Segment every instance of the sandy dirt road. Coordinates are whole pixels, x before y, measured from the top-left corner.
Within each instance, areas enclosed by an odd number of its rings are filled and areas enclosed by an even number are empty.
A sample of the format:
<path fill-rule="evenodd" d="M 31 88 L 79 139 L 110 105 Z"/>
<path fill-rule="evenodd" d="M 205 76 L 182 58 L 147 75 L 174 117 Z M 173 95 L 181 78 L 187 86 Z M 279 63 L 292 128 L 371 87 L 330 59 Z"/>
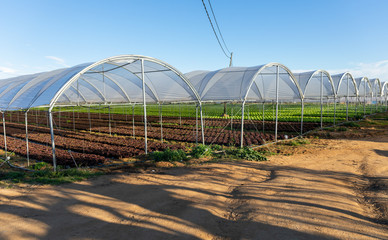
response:
<path fill-rule="evenodd" d="M 232 162 L 207 164 L 189 168 L 178 168 L 139 172 L 124 172 L 99 177 L 88 181 L 58 186 L 35 186 L 26 188 L 0 189 L 0 239 L 388 239 L 388 188 L 388 134 L 356 140 L 314 140 L 303 153 L 290 156 L 272 156 L 268 162 Z"/>

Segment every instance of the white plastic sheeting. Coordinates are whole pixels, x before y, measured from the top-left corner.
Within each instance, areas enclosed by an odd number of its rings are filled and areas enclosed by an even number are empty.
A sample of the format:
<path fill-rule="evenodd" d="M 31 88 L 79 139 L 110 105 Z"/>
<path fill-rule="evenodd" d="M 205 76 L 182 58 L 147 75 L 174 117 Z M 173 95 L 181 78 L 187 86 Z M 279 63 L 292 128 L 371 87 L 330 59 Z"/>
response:
<path fill-rule="evenodd" d="M 272 101 L 279 97 L 279 100 L 300 101 L 302 97 L 302 92 L 291 71 L 283 65 L 276 63 L 269 63 L 269 64 L 251 67 L 231 67 L 222 69 L 215 71 L 196 71 L 188 73 L 186 75 L 197 91 L 200 97 L 202 102 L 220 101 L 235 101 L 239 102 L 256 101 Z M 278 86 L 276 80 L 279 76 Z"/>
<path fill-rule="evenodd" d="M 60 69 L 48 72 L 22 76 L 0 80 L 0 111 L 26 109 L 39 106 L 70 105 L 126 103 L 143 103 L 142 78 L 144 72 L 145 96 L 146 102 L 158 103 L 171 102 L 220 102 L 227 101 L 244 102 L 289 101 L 296 102 L 304 99 L 340 97 L 378 97 L 382 96 L 383 85 L 378 78 L 370 80 L 365 77 L 356 79 L 348 72 L 332 75 L 325 71 L 321 70 L 293 74 L 288 68 L 281 64 L 275 63 L 250 67 L 231 67 L 213 71 L 194 71 L 184 75 L 168 64 L 153 58 L 135 55 L 124 55 L 105 59 L 95 63 L 87 63 L 64 69 Z"/>
<path fill-rule="evenodd" d="M 146 102 L 152 102 L 157 103 L 179 101 L 189 101 L 200 102 L 197 93 L 181 72 L 168 64 L 156 59 L 148 57 L 135 55 L 123 55 L 105 59 L 95 63 L 87 63 L 64 69 L 0 80 L 0 110 L 4 111 L 11 110 L 28 109 L 32 107 L 43 106 L 48 106 L 52 107 L 56 104 L 74 105 L 87 104 L 135 103 L 139 102 L 143 102 L 142 77 L 144 72 L 144 78 L 146 98 Z M 142 70 L 142 61 L 144 68 Z"/>
<path fill-rule="evenodd" d="M 382 88 L 381 82 L 380 82 L 379 78 L 373 78 L 375 79 L 370 79 L 371 87 L 373 93 L 373 97 L 377 97 L 381 96 Z"/>
<path fill-rule="evenodd" d="M 335 97 L 336 93 L 334 85 L 332 79 L 330 75 L 327 71 L 321 70 L 314 71 L 299 73 L 293 73 L 298 83 L 302 90 L 304 98 L 320 98 L 321 96 L 325 98 L 330 97 Z"/>
<path fill-rule="evenodd" d="M 358 92 L 355 80 L 353 76 L 348 72 L 347 72 L 339 74 L 333 75 L 331 77 L 333 81 L 336 92 L 337 97 L 356 97 L 358 94 Z"/>
<path fill-rule="evenodd" d="M 370 82 L 368 78 L 366 77 L 360 77 L 355 79 L 358 91 L 358 96 L 361 97 L 371 97 L 372 95 L 372 91 Z"/>

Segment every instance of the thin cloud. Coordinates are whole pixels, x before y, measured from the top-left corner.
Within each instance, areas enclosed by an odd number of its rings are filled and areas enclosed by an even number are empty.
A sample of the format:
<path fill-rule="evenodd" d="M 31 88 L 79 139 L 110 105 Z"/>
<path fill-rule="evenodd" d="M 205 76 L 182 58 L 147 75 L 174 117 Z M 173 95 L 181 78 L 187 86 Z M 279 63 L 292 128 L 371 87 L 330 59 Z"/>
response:
<path fill-rule="evenodd" d="M 362 77 L 368 77 L 369 79 L 378 78 L 383 82 L 388 81 L 388 60 L 382 60 L 382 61 L 367 63 L 355 63 L 351 65 L 354 65 L 348 68 L 331 69 L 327 70 L 331 75 L 333 75 L 346 72 L 350 72 L 355 78 Z M 312 71 L 312 69 L 308 70 L 306 69 L 304 70 L 293 70 L 291 71 L 295 73 L 306 72 Z"/>
<path fill-rule="evenodd" d="M 45 56 L 47 59 L 54 60 L 56 63 L 65 67 L 69 67 L 70 66 L 66 64 L 64 59 L 54 56 Z"/>
<path fill-rule="evenodd" d="M 13 74 L 17 72 L 16 70 L 11 68 L 5 67 L 0 66 L 0 72 L 2 73 L 9 74 Z"/>
<path fill-rule="evenodd" d="M 354 77 L 368 77 L 369 79 L 378 78 L 383 82 L 388 80 L 388 60 L 383 60 L 381 61 L 369 63 L 362 63 L 354 64 L 354 66 L 350 68 L 346 69 L 339 69 L 329 70 L 329 72 L 334 74 L 337 73 L 349 71 Z"/>

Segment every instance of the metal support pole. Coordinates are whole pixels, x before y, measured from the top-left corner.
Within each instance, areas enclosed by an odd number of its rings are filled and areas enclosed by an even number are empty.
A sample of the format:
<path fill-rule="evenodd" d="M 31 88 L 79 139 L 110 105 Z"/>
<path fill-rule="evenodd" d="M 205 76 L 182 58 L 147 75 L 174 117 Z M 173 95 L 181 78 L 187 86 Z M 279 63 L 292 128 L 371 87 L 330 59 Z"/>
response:
<path fill-rule="evenodd" d="M 135 104 L 133 104 L 132 107 L 132 128 L 133 126 L 132 133 L 133 137 L 135 137 L 135 127 L 134 114 L 134 110 Z"/>
<path fill-rule="evenodd" d="M 303 120 L 304 116 L 304 98 L 302 98 L 301 103 L 301 129 L 300 133 L 302 136 L 303 132 L 303 122 L 304 118 Z"/>
<path fill-rule="evenodd" d="M 265 102 L 263 102 L 262 107 L 262 129 L 264 135 L 265 132 Z"/>
<path fill-rule="evenodd" d="M 346 104 L 346 121 L 348 121 L 348 113 L 349 97 L 349 75 L 347 75 L 347 89 Z"/>
<path fill-rule="evenodd" d="M 364 104 L 363 108 L 364 112 L 364 117 L 366 114 L 366 83 L 367 83 L 364 79 Z"/>
<path fill-rule="evenodd" d="M 358 108 L 359 98 L 360 97 L 356 96 L 355 110 L 355 114 L 356 118 L 358 114 L 357 111 L 358 113 Z"/>
<path fill-rule="evenodd" d="M 244 127 L 244 116 L 245 106 L 245 102 L 242 103 L 241 118 L 241 130 L 240 143 L 240 147 L 243 148 L 243 143 Z"/>
<path fill-rule="evenodd" d="M 5 118 L 5 112 L 2 112 L 3 123 L 3 127 L 4 143 L 5 157 L 5 161 L 9 160 L 6 158 L 8 157 L 7 154 L 7 142 L 6 133 Z"/>
<path fill-rule="evenodd" d="M 145 145 L 145 154 L 148 154 L 147 137 L 147 119 L 146 104 L 146 100 L 145 85 L 144 68 L 144 59 L 141 59 L 141 70 L 142 82 L 143 100 L 143 105 L 144 123 L 144 127 Z"/>
<path fill-rule="evenodd" d="M 233 105 L 231 108 L 231 130 L 233 130 Z"/>
<path fill-rule="evenodd" d="M 204 133 L 204 127 L 203 118 L 202 103 L 200 105 L 200 114 L 201 128 L 201 132 L 202 142 L 203 146 L 205 144 Z"/>
<path fill-rule="evenodd" d="M 179 104 L 179 121 L 180 127 L 182 125 L 181 118 L 181 104 Z"/>
<path fill-rule="evenodd" d="M 27 111 L 25 113 L 25 122 L 26 138 L 26 144 L 27 160 L 27 166 L 31 165 L 30 164 L 29 153 L 29 147 L 28 132 L 28 126 Z"/>
<path fill-rule="evenodd" d="M 274 122 L 275 118 L 275 105 L 272 100 L 272 111 L 273 109 L 272 114 L 272 119 Z"/>
<path fill-rule="evenodd" d="M 58 123 L 58 127 L 60 130 L 61 126 L 61 109 L 59 106 L 58 118 L 59 118 Z"/>
<path fill-rule="evenodd" d="M 279 93 L 279 66 L 277 66 L 276 79 L 276 114 L 275 131 L 275 142 L 279 141 L 278 140 L 277 138 L 278 136 L 278 111 L 279 95 L 278 97 Z"/>
<path fill-rule="evenodd" d="M 334 110 L 333 123 L 334 127 L 336 124 L 336 97 L 334 97 Z"/>
<path fill-rule="evenodd" d="M 198 144 L 198 105 L 196 105 L 196 144 Z"/>
<path fill-rule="evenodd" d="M 321 72 L 321 78 L 320 93 L 320 106 L 321 104 L 320 108 L 321 106 L 320 111 L 320 127 L 323 128 L 323 72 Z"/>
<path fill-rule="evenodd" d="M 111 129 L 111 117 L 110 104 L 108 107 L 108 122 L 109 132 L 110 136 L 112 136 Z"/>
<path fill-rule="evenodd" d="M 163 143 L 163 131 L 162 116 L 162 108 L 160 102 L 159 104 L 159 112 L 160 124 L 160 128 L 161 140 Z"/>
<path fill-rule="evenodd" d="M 91 123 L 90 110 L 90 105 L 88 109 L 88 114 L 89 128 L 89 133 L 91 133 Z"/>
<path fill-rule="evenodd" d="M 387 91 L 385 94 L 385 103 L 386 107 L 385 105 L 385 111 L 388 111 L 388 102 Z"/>
<path fill-rule="evenodd" d="M 73 105 L 73 130 L 75 133 L 75 114 L 74 109 L 75 109 Z"/>
<path fill-rule="evenodd" d="M 376 103 L 375 106 L 376 104 L 375 109 L 376 111 L 374 112 L 378 112 L 378 97 L 377 90 L 377 86 L 375 83 L 375 90 L 376 94 L 375 99 L 376 99 Z"/>
<path fill-rule="evenodd" d="M 51 137 L 52 150 L 53 158 L 53 166 L 55 172 L 57 169 L 56 161 L 55 146 L 54 133 L 53 122 L 51 109 L 50 108 L 48 112 L 49 116 L 50 131 Z"/>

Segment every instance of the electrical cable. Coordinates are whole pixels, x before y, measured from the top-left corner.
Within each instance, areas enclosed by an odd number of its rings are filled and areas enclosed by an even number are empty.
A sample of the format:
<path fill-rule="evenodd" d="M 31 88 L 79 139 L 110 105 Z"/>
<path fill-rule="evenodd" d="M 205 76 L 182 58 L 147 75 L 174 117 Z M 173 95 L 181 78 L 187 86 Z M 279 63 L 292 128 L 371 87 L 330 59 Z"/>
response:
<path fill-rule="evenodd" d="M 231 57 L 232 56 L 228 56 L 228 55 L 225 51 L 225 50 L 222 45 L 216 32 L 210 17 L 205 4 L 204 1 L 205 0 L 202 0 L 203 5 L 205 10 L 210 23 L 213 31 L 215 35 L 219 45 L 221 48 L 226 57 L 230 59 Z"/>
<path fill-rule="evenodd" d="M 230 56 L 231 54 L 231 53 L 227 47 L 226 43 L 225 42 L 222 34 L 219 27 L 218 23 L 216 19 L 216 17 L 213 10 L 210 0 L 208 0 L 209 5 L 214 19 L 219 33 L 223 43 L 224 43 L 225 48 L 228 52 Z"/>

